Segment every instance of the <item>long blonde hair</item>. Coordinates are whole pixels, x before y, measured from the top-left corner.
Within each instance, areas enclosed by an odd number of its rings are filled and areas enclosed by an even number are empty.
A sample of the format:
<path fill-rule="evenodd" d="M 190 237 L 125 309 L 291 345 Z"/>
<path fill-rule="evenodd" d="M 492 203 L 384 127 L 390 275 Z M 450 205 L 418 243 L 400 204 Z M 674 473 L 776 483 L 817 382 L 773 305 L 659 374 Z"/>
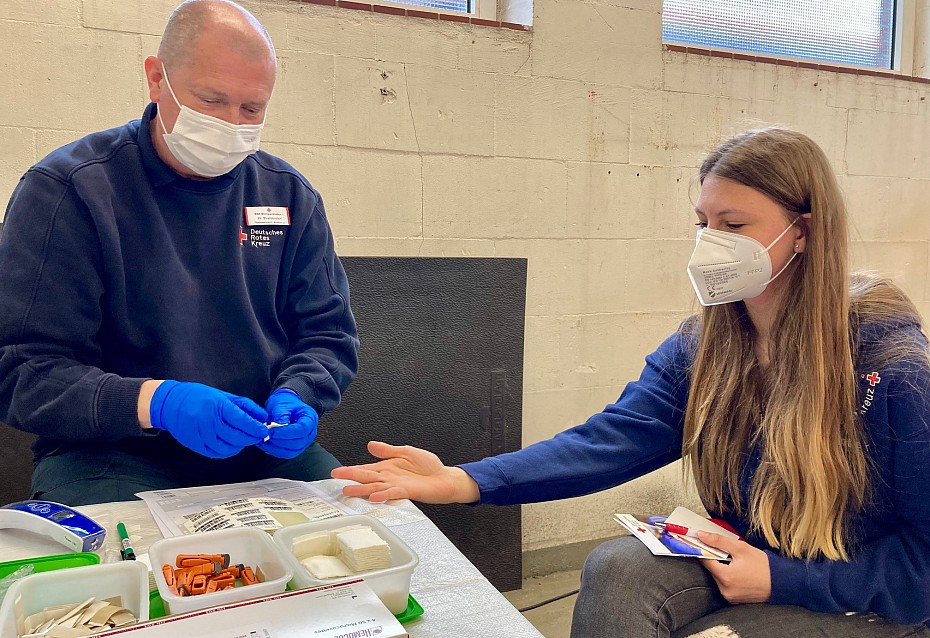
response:
<path fill-rule="evenodd" d="M 692 470 L 696 485 L 708 509 L 748 515 L 751 528 L 789 557 L 848 559 L 850 552 L 849 519 L 867 505 L 870 491 L 870 463 L 857 401 L 856 353 L 859 323 L 909 316 L 919 323 L 919 314 L 904 294 L 885 279 L 862 276 L 849 280 L 847 216 L 843 199 L 826 156 L 814 142 L 800 133 L 775 128 L 744 132 L 725 141 L 706 158 L 698 174 L 700 183 L 710 174 L 744 184 L 770 197 L 785 210 L 788 221 L 796 221 L 806 232 L 806 249 L 781 276 L 787 278 L 781 309 L 770 330 L 770 363 L 763 369 L 752 346 L 758 337 L 742 302 L 707 307 L 681 329 L 697 338 L 684 426 L 683 453 Z M 761 456 L 754 477 L 741 477 L 751 453 Z M 750 484 L 748 495 L 740 492 L 741 478 Z"/>

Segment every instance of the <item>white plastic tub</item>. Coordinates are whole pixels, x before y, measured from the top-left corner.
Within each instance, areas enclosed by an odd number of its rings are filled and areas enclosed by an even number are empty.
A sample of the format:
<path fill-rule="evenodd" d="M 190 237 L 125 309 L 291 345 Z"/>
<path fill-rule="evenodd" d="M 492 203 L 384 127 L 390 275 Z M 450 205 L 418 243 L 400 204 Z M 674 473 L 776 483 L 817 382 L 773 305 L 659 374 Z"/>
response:
<path fill-rule="evenodd" d="M 235 528 L 162 539 L 152 544 L 148 553 L 158 589 L 167 613 L 175 614 L 284 592 L 293 572 L 267 533 L 253 528 Z M 162 566 L 166 564 L 176 567 L 176 559 L 179 554 L 221 554 L 230 554 L 230 564 L 243 564 L 250 567 L 257 574 L 259 568 L 265 577 L 264 582 L 246 586 L 238 586 L 233 589 L 184 597 L 176 595 L 169 590 L 162 571 Z"/>
<path fill-rule="evenodd" d="M 120 596 L 123 605 L 141 622 L 149 619 L 148 569 L 145 564 L 135 561 L 118 562 L 34 573 L 12 584 L 0 607 L 0 634 L 4 637 L 19 636 L 14 606 L 17 599 L 21 599 L 24 617 L 40 612 L 49 607 L 68 604 L 79 604 L 92 597 L 98 600 Z"/>
<path fill-rule="evenodd" d="M 296 589 L 302 589 L 363 578 L 392 614 L 402 614 L 407 607 L 411 576 L 419 560 L 417 555 L 379 520 L 365 515 L 351 515 L 288 526 L 278 529 L 274 535 L 274 541 L 294 572 L 291 586 Z M 306 570 L 292 551 L 292 543 L 295 538 L 310 533 L 338 529 L 353 525 L 363 525 L 370 528 L 390 545 L 392 566 L 383 569 L 361 572 L 344 577 L 322 580 L 316 578 Z"/>

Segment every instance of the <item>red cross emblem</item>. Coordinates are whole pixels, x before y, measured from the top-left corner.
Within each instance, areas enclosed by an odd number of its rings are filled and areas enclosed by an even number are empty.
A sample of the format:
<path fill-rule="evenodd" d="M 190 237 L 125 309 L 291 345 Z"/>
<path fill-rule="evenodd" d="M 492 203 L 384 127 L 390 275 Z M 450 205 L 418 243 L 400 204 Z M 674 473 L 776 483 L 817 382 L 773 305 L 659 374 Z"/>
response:
<path fill-rule="evenodd" d="M 881 378 L 877 372 L 872 372 L 865 377 L 872 387 L 876 386 L 880 382 Z"/>
<path fill-rule="evenodd" d="M 240 244 L 241 245 L 248 239 L 248 235 L 243 232 L 243 228 L 240 226 L 239 236 Z"/>

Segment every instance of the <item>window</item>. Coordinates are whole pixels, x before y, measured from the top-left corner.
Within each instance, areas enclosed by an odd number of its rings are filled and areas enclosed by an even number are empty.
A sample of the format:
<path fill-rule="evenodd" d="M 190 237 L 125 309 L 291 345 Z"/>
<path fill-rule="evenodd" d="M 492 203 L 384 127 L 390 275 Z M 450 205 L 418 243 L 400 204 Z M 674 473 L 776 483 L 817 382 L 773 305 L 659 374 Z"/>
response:
<path fill-rule="evenodd" d="M 498 11 L 497 6 L 498 0 L 374 0 L 375 4 L 386 4 L 409 7 L 417 7 L 436 12 L 456 14 L 469 14 L 473 17 L 492 20 L 496 20 Z"/>
<path fill-rule="evenodd" d="M 472 13 L 470 6 L 473 3 L 469 0 L 406 0 L 404 4 L 412 5 L 445 11 L 451 11 L 467 13 Z"/>
<path fill-rule="evenodd" d="M 852 65 L 890 69 L 894 63 L 895 0 L 665 0 L 663 4 L 663 39 L 667 42 L 753 52 L 765 55 L 801 58 Z"/>

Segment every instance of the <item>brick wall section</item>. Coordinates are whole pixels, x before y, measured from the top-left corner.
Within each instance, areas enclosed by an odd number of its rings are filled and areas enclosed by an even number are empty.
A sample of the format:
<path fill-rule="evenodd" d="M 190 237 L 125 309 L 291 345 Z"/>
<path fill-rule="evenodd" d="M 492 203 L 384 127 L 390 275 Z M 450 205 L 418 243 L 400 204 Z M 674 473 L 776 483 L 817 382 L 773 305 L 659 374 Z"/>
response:
<path fill-rule="evenodd" d="M 638 375 L 643 359 L 695 306 L 684 268 L 692 247 L 692 176 L 703 153 L 724 135 L 751 126 L 780 122 L 810 134 L 828 151 L 847 194 L 857 228 L 856 262 L 892 273 L 930 318 L 930 186 L 928 84 L 891 77 L 667 49 L 661 44 L 661 4 L 656 0 L 536 0 L 532 30 L 402 15 L 289 0 L 262 0 L 245 3 L 266 25 L 280 52 L 280 77 L 266 128 L 265 148 L 295 163 L 323 193 L 340 252 L 347 255 L 517 256 L 529 258 L 523 436 L 527 445 L 576 423 L 616 398 L 625 383 Z M 137 118 L 145 102 L 141 60 L 156 50 L 159 35 L 177 0 L 52 0 L 13 3 L 0 14 L 0 75 L 6 79 L 0 110 L 0 198 L 7 199 L 21 173 L 42 155 L 84 133 Z M 610 511 L 662 511 L 683 500 L 676 467 L 621 488 L 574 501 L 525 507 L 525 550 L 616 534 Z"/>

